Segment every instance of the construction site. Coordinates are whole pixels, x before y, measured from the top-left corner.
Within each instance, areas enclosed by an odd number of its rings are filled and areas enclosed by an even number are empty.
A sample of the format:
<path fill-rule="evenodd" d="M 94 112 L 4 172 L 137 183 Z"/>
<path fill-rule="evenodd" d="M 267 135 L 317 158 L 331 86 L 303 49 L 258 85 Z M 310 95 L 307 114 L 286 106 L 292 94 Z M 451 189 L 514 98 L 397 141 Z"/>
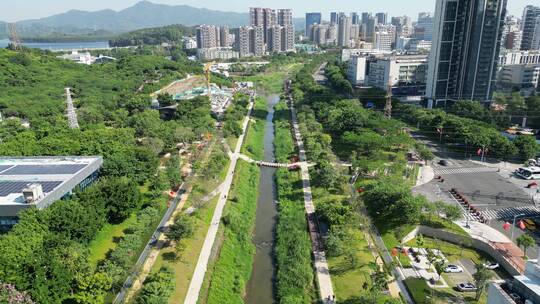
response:
<path fill-rule="evenodd" d="M 163 88 L 157 91 L 152 94 L 153 102 L 155 105 L 157 102 L 157 96 L 161 94 L 170 94 L 174 99 L 180 103 L 184 100 L 189 100 L 199 96 L 210 96 L 212 112 L 218 115 L 222 114 L 226 109 L 232 100 L 232 98 L 235 90 L 227 88 L 220 88 L 215 84 L 209 82 L 209 76 L 206 77 L 198 75 L 188 75 L 186 78 L 175 81 Z M 178 105 L 173 106 L 177 107 Z"/>

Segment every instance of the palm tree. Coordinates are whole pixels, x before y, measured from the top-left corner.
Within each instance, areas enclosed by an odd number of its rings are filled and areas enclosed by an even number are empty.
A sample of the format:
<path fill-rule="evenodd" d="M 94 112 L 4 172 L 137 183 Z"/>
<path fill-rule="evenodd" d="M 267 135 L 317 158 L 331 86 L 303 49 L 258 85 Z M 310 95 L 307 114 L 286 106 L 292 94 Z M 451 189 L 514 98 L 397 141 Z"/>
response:
<path fill-rule="evenodd" d="M 523 234 L 517 238 L 516 241 L 517 245 L 521 247 L 523 247 L 524 253 L 524 257 L 526 257 L 526 252 L 527 248 L 528 248 L 535 245 L 535 241 L 530 235 L 526 234 Z"/>
<path fill-rule="evenodd" d="M 476 296 L 475 298 L 477 302 L 479 300 L 487 285 L 488 280 L 491 279 L 491 272 L 482 264 L 477 264 L 476 267 L 476 272 L 473 276 L 477 288 L 476 292 Z"/>

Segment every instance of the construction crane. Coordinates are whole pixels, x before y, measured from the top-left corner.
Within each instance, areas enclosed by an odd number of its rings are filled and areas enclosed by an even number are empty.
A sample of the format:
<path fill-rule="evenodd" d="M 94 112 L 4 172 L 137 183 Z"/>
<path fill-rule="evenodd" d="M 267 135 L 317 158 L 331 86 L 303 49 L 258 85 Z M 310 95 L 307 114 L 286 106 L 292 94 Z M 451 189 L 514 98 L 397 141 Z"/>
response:
<path fill-rule="evenodd" d="M 385 117 L 390 118 L 391 118 L 392 114 L 392 87 L 390 79 L 387 86 L 386 103 L 384 109 L 384 113 Z"/>
<path fill-rule="evenodd" d="M 210 70 L 214 63 L 215 62 L 209 62 L 204 64 L 204 71 L 205 75 L 206 83 L 208 93 L 208 97 L 211 101 L 211 88 L 210 84 L 211 76 L 211 72 Z"/>
<path fill-rule="evenodd" d="M 16 23 L 9 23 L 8 26 L 9 34 L 9 38 L 11 45 L 11 47 L 15 50 L 19 50 L 21 47 L 21 42 L 18 35 L 16 25 Z"/>

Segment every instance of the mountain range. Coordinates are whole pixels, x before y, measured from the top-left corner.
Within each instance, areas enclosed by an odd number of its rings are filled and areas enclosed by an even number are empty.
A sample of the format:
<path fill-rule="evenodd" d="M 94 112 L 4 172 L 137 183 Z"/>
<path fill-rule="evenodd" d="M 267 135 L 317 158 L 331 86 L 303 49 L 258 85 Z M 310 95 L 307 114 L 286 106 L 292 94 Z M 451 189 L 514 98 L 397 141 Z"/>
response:
<path fill-rule="evenodd" d="M 223 25 L 234 27 L 245 25 L 249 22 L 249 13 L 226 12 L 194 7 L 185 5 L 172 5 L 158 4 L 147 1 L 141 1 L 131 7 L 118 11 L 108 9 L 90 12 L 89 11 L 73 10 L 40 19 L 25 20 L 17 22 L 17 31 L 21 37 L 39 37 L 55 35 L 83 35 L 92 34 L 99 31 L 106 31 L 112 34 L 116 34 L 144 28 L 163 26 L 173 24 L 179 24 L 190 26 L 202 24 Z M 7 37 L 7 24 L 0 21 L 0 39 Z M 295 27 L 300 31 L 303 27 L 303 18 L 295 18 Z"/>

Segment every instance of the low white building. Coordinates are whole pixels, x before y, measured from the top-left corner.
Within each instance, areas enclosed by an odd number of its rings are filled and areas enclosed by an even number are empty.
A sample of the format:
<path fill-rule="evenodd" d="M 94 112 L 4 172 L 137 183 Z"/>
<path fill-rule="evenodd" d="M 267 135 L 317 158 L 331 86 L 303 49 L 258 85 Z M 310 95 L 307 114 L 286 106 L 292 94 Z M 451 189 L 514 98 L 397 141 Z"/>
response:
<path fill-rule="evenodd" d="M 540 64 L 540 50 L 520 51 L 516 51 L 506 50 L 501 52 L 499 56 L 498 65 L 500 67 L 505 65 L 528 64 Z"/>
<path fill-rule="evenodd" d="M 536 64 L 526 64 L 506 65 L 501 67 L 498 73 L 498 85 L 500 90 L 507 91 L 513 91 L 514 89 L 518 89 L 522 91 L 525 95 L 529 95 L 533 91 L 537 89 L 539 85 L 540 75 L 540 63 Z"/>
<path fill-rule="evenodd" d="M 410 41 L 409 46 L 409 50 L 413 52 L 429 52 L 431 49 L 432 42 L 427 40 L 422 40 L 414 39 Z"/>
<path fill-rule="evenodd" d="M 402 86 L 406 85 L 412 87 L 425 88 L 427 73 L 427 68 L 428 60 L 427 55 L 393 55 L 380 58 L 376 58 L 369 61 L 369 68 L 368 85 L 387 90 L 389 85 L 393 86 Z"/>
<path fill-rule="evenodd" d="M 367 56 L 357 55 L 352 57 L 348 62 L 347 73 L 347 77 L 350 82 L 355 86 L 363 86 L 366 84 Z"/>
<path fill-rule="evenodd" d="M 70 53 L 72 54 L 65 54 L 57 57 L 62 59 L 69 60 L 76 63 L 90 65 L 94 63 L 95 57 L 94 57 L 88 52 L 79 53 L 76 49 Z"/>
<path fill-rule="evenodd" d="M 217 59 L 222 60 L 227 60 L 237 58 L 239 58 L 239 53 L 229 48 L 208 48 L 204 49 L 197 49 L 197 56 L 199 60 L 213 60 Z"/>

